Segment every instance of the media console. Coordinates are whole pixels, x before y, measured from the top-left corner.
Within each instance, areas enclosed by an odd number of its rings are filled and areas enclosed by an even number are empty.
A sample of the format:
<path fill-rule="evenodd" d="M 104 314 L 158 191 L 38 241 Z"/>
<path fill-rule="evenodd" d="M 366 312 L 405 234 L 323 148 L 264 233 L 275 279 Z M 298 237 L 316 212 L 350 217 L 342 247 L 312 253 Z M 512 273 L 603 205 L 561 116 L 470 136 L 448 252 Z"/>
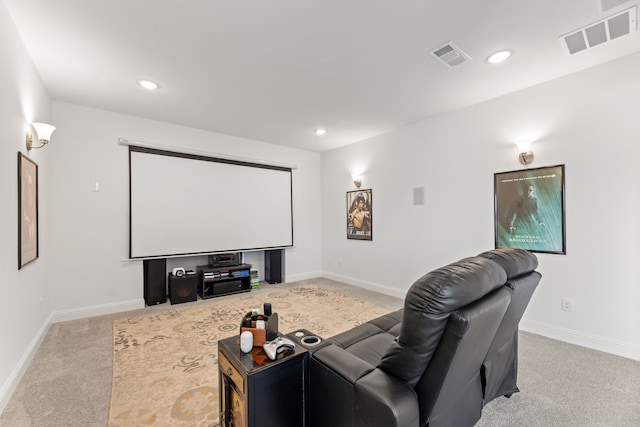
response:
<path fill-rule="evenodd" d="M 229 294 L 241 292 L 247 292 L 251 290 L 251 264 L 241 264 L 241 265 L 221 267 L 201 266 L 196 267 L 199 280 L 199 290 L 200 296 L 204 299 Z"/>

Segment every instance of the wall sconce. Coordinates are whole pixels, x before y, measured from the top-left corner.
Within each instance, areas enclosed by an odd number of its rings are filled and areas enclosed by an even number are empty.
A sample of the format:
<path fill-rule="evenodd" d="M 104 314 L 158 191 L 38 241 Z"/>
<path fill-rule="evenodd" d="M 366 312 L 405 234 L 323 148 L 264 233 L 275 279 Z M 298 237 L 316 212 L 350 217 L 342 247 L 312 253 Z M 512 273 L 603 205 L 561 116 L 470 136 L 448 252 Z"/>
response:
<path fill-rule="evenodd" d="M 356 174 L 352 174 L 351 176 L 353 180 L 354 185 L 359 189 L 361 187 L 362 181 L 360 176 Z"/>
<path fill-rule="evenodd" d="M 524 165 L 528 165 L 532 163 L 534 158 L 534 154 L 531 150 L 531 141 L 524 141 L 517 143 L 519 153 L 519 159 L 520 163 Z"/>
<path fill-rule="evenodd" d="M 27 150 L 35 149 L 44 147 L 49 142 L 51 135 L 56 128 L 56 127 L 48 124 L 42 123 L 31 123 L 41 144 L 40 146 L 33 146 L 33 135 L 29 130 L 26 135 L 26 142 Z"/>

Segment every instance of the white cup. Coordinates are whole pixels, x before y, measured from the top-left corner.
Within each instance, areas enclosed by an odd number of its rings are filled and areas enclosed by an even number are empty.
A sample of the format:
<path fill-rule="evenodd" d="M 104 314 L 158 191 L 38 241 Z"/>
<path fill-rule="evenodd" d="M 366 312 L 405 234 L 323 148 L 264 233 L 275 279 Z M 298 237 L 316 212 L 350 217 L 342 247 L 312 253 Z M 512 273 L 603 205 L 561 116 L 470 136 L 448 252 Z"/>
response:
<path fill-rule="evenodd" d="M 241 333 L 240 338 L 240 348 L 244 353 L 248 353 L 252 350 L 253 346 L 253 334 L 249 331 L 245 331 Z"/>

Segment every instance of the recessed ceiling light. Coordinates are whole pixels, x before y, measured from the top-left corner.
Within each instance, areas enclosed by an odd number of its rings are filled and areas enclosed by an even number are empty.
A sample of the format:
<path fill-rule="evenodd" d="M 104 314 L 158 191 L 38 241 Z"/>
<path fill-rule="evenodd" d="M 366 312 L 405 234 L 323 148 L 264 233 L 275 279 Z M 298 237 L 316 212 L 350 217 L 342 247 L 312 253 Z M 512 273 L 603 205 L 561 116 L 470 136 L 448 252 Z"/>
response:
<path fill-rule="evenodd" d="M 487 58 L 487 62 L 491 64 L 497 64 L 502 62 L 508 59 L 512 54 L 512 52 L 508 50 L 504 50 L 495 53 L 491 55 Z"/>
<path fill-rule="evenodd" d="M 315 132 L 318 135 L 325 135 L 327 131 L 324 129 L 316 129 Z"/>
<path fill-rule="evenodd" d="M 159 88 L 159 85 L 153 81 L 141 79 L 137 81 L 138 84 L 144 88 L 150 90 L 155 90 Z"/>

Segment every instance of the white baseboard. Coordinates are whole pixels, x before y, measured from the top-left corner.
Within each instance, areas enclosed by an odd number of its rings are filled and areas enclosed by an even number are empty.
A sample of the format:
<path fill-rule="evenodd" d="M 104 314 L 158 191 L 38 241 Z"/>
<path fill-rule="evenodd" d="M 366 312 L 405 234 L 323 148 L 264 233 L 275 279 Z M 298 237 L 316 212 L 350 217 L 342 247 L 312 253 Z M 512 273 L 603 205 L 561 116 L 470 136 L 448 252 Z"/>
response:
<path fill-rule="evenodd" d="M 630 343 L 590 334 L 557 326 L 534 321 L 528 321 L 523 319 L 520 323 L 520 330 L 537 334 L 550 338 L 604 352 L 631 359 L 640 361 L 640 346 Z"/>
<path fill-rule="evenodd" d="M 362 280 L 327 272 L 323 272 L 321 276 L 327 278 L 345 283 L 362 288 L 371 290 L 388 295 L 403 299 L 405 298 L 407 290 L 403 290 L 387 286 L 372 282 Z"/>
<path fill-rule="evenodd" d="M 322 273 L 318 271 L 314 272 L 295 274 L 286 274 L 284 279 L 285 283 L 289 283 L 299 281 L 311 279 L 316 278 L 322 276 Z"/>
<path fill-rule="evenodd" d="M 121 312 L 144 308 L 145 304 L 143 299 L 131 300 L 74 309 L 64 310 L 52 312 L 44 322 L 36 334 L 5 382 L 0 389 L 0 413 L 3 412 L 11 397 L 38 349 L 51 324 L 59 322 Z"/>
<path fill-rule="evenodd" d="M 635 360 L 640 360 L 640 346 L 630 343 L 585 333 L 540 322 L 528 321 L 523 319 L 520 323 L 520 329 L 524 331 L 533 333 L 561 341 L 600 351 Z M 375 283 L 365 281 L 324 271 L 321 276 L 334 280 L 404 299 L 406 295 L 405 291 Z"/>
<path fill-rule="evenodd" d="M 135 299 L 124 301 L 98 305 L 78 308 L 66 310 L 56 311 L 51 314 L 51 323 L 57 323 L 63 321 L 75 320 L 85 318 L 108 314 L 110 314 L 139 309 L 145 307 L 144 299 Z"/>
<path fill-rule="evenodd" d="M 0 389 L 0 413 L 3 412 L 18 384 L 28 367 L 48 330 L 49 326 L 51 323 L 51 315 L 49 315 L 36 334 L 27 348 L 25 352 L 16 365 L 5 382 Z"/>

